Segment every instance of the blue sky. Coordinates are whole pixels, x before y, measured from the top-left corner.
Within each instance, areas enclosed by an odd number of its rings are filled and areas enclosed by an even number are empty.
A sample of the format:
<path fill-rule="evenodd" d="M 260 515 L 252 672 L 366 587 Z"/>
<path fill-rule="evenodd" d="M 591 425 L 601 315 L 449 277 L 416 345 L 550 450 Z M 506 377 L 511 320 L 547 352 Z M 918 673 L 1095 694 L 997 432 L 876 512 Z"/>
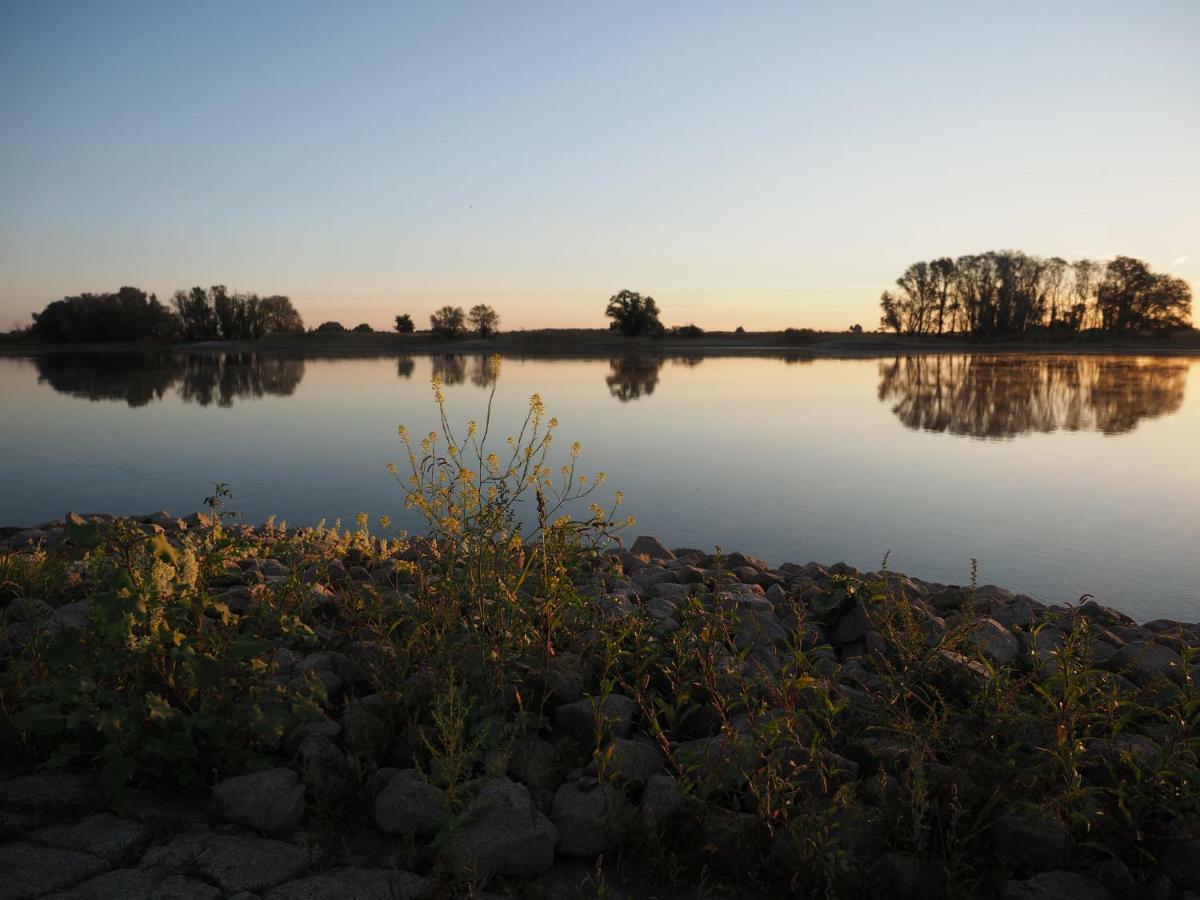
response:
<path fill-rule="evenodd" d="M 1200 3 L 1190 0 L 1149 2 L 630 4 L 0 3 L 0 328 L 64 294 L 136 284 L 161 295 L 196 283 L 291 295 L 311 325 L 328 318 L 385 326 L 402 310 L 422 319 L 443 303 L 491 302 L 507 326 L 602 325 L 606 297 L 623 287 L 655 295 L 669 323 L 692 321 L 711 327 L 874 326 L 878 293 L 912 260 L 1003 247 L 1071 258 L 1129 253 L 1200 286 Z"/>

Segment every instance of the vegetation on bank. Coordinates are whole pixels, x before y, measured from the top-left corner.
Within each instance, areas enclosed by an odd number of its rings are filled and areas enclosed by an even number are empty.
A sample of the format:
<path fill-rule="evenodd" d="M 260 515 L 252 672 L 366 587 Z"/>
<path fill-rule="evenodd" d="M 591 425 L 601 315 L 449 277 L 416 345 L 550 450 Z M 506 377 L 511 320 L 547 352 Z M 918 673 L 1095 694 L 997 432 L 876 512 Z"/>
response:
<path fill-rule="evenodd" d="M 52 534 L 11 536 L 0 556 L 0 738 L 6 760 L 32 767 L 94 767 L 118 806 L 130 789 L 152 787 L 203 797 L 207 786 L 250 771 L 298 770 L 309 802 L 303 841 L 318 844 L 357 824 L 400 834 L 405 865 L 453 885 L 505 878 L 514 891 L 559 855 L 594 863 L 592 886 L 603 897 L 608 881 L 636 876 L 688 895 L 760 889 L 773 895 L 969 897 L 999 893 L 1009 881 L 1067 869 L 1123 897 L 1145 890 L 1194 889 L 1200 818 L 1200 630 L 1172 623 L 1141 626 L 1094 603 L 1050 608 L 991 589 L 929 585 L 897 575 L 815 565 L 772 568 L 744 555 L 669 550 L 647 539 L 621 550 L 620 493 L 607 508 L 592 502 L 605 479 L 580 472 L 578 444 L 553 465 L 555 423 L 535 395 L 521 431 L 491 449 L 490 415 L 455 430 L 435 382 L 439 428 L 419 438 L 400 428 L 407 459 L 393 470 L 409 508 L 427 523 L 421 536 L 372 531 L 364 516 L 354 529 L 241 526 L 227 510 L 228 492 L 214 491 L 207 514 L 182 522 L 72 517 Z M 497 791 L 533 810 L 528 847 L 548 840 L 550 853 L 520 872 L 485 854 Z M 436 813 L 414 819 L 412 795 Z M 397 818 L 389 804 L 397 793 L 409 798 Z"/>
<path fill-rule="evenodd" d="M 1088 331 L 1119 335 L 1160 332 L 1190 327 L 1192 291 L 1186 281 L 1166 274 L 1154 274 L 1146 262 L 1121 255 L 1106 263 L 1085 259 L 1070 263 L 1057 257 L 1047 259 L 1015 251 L 993 251 L 985 253 L 913 263 L 897 280 L 898 294 L 886 290 L 881 297 L 881 327 L 899 334 L 924 335 L 959 333 L 981 338 L 1023 337 L 1035 331 L 1073 335 Z"/>

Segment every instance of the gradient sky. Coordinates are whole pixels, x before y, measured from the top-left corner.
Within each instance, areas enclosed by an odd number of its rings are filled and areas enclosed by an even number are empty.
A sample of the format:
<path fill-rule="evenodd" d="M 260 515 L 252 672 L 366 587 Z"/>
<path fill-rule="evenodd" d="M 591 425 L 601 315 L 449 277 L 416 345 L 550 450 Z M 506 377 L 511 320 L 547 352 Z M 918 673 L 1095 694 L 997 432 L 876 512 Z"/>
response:
<path fill-rule="evenodd" d="M 1065 257 L 1135 255 L 1200 287 L 1200 2 L 741 3 L 323 3 L 1 2 L 0 22 L 0 329 L 62 295 L 134 284 L 166 297 L 176 288 L 200 283 L 291 296 L 310 325 L 329 318 L 388 327 L 395 312 L 410 311 L 421 323 L 440 304 L 491 303 L 507 327 L 602 326 L 606 297 L 623 287 L 655 295 L 669 324 L 693 321 L 709 328 L 876 325 L 878 294 L 914 259 L 1004 248 Z"/>

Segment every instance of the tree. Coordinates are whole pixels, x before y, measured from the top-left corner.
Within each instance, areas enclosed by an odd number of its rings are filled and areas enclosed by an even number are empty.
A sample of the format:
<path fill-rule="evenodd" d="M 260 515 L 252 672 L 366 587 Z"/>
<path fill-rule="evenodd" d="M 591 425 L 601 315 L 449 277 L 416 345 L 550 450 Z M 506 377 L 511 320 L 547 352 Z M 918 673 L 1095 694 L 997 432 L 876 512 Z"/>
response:
<path fill-rule="evenodd" d="M 467 318 L 473 331 L 477 333 L 480 338 L 487 338 L 497 333 L 499 321 L 499 316 L 489 305 L 479 304 L 472 307 Z"/>
<path fill-rule="evenodd" d="M 339 322 L 335 321 L 328 321 L 319 325 L 315 330 L 316 332 L 323 333 L 337 333 L 346 332 L 347 329 Z"/>
<path fill-rule="evenodd" d="M 446 305 L 430 316 L 431 329 L 435 335 L 447 339 L 456 338 L 464 332 L 465 316 L 461 307 L 453 307 Z"/>
<path fill-rule="evenodd" d="M 282 295 L 271 295 L 261 299 L 259 307 L 264 334 L 269 333 L 302 333 L 304 329 L 304 322 L 298 311 L 294 307 L 289 297 Z"/>
<path fill-rule="evenodd" d="M 181 334 L 180 319 L 152 295 L 134 287 L 127 286 L 114 293 L 77 295 L 50 302 L 40 313 L 33 314 L 33 324 L 30 329 L 31 335 L 39 339 L 56 342 L 168 340 L 177 338 Z"/>
<path fill-rule="evenodd" d="M 893 329 L 897 335 L 902 331 L 902 323 L 896 298 L 889 291 L 884 291 L 881 296 L 880 301 L 882 312 L 880 323 L 882 329 Z"/>
<path fill-rule="evenodd" d="M 179 318 L 184 338 L 193 341 L 213 340 L 219 337 L 220 331 L 219 321 L 208 296 L 204 289 L 197 286 L 188 291 L 176 290 L 172 298 L 172 303 Z"/>
<path fill-rule="evenodd" d="M 402 334 L 410 334 L 414 332 L 415 328 L 412 318 L 409 314 L 400 314 L 395 317 L 395 331 Z"/>
<path fill-rule="evenodd" d="M 1190 319 L 1191 299 L 1190 287 L 1183 280 L 1168 275 L 1151 273 L 1146 262 L 1121 255 L 1109 263 L 1097 288 L 1096 303 L 1103 330 L 1118 333 L 1145 331 L 1159 331 L 1187 325 Z"/>
<path fill-rule="evenodd" d="M 373 331 L 372 327 L 367 323 L 361 323 L 353 328 L 353 331 L 357 333 L 372 333 Z"/>
<path fill-rule="evenodd" d="M 663 333 L 663 327 L 659 319 L 659 310 L 653 298 L 626 290 L 623 290 L 609 299 L 605 315 L 613 320 L 610 324 L 610 330 L 619 330 L 624 336 L 635 336 L 645 334 L 657 335 Z"/>

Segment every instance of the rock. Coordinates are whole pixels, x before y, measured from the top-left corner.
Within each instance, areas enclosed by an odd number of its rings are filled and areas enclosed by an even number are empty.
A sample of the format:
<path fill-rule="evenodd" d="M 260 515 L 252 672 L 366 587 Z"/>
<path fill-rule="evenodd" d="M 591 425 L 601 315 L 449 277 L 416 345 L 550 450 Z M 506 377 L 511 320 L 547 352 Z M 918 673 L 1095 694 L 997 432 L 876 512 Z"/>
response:
<path fill-rule="evenodd" d="M 46 770 L 32 774 L 4 780 L 0 784 L 0 833 L 23 830 L 47 823 L 58 823 L 107 808 L 107 803 L 93 776 L 60 770 Z"/>
<path fill-rule="evenodd" d="M 552 822 L 534 808 L 527 789 L 502 776 L 488 783 L 467 809 L 449 852 L 450 865 L 461 875 L 481 882 L 495 875 L 530 877 L 548 871 L 553 865 L 558 833 Z"/>
<path fill-rule="evenodd" d="M 602 701 L 591 697 L 560 706 L 554 712 L 554 719 L 557 726 L 586 747 L 593 746 L 596 739 L 597 719 L 602 739 L 610 737 L 628 737 L 636 704 L 634 700 L 624 695 L 613 693 L 604 697 Z"/>
<path fill-rule="evenodd" d="M 382 900 L 418 900 L 431 894 L 435 882 L 413 873 L 384 869 L 359 868 L 343 868 L 330 871 L 289 882 L 269 890 L 263 900 Z"/>
<path fill-rule="evenodd" d="M 348 703 L 342 722 L 344 733 L 343 744 L 348 747 L 353 747 L 360 758 L 367 758 L 377 762 L 383 759 L 395 739 L 395 734 L 384 699 L 378 695 L 370 695 Z"/>
<path fill-rule="evenodd" d="M 141 823 L 130 819 L 122 819 L 106 812 L 92 815 L 77 823 L 44 827 L 31 833 L 29 839 L 40 844 L 86 852 L 106 860 L 113 865 L 119 865 L 139 855 L 151 838 L 151 830 Z"/>
<path fill-rule="evenodd" d="M 165 869 L 140 869 L 124 868 L 101 874 L 85 881 L 66 892 L 51 895 L 45 900 L 220 900 L 222 893 L 215 887 L 202 881 L 179 874 L 173 874 Z"/>
<path fill-rule="evenodd" d="M 36 897 L 70 886 L 108 869 L 109 863 L 89 853 L 16 841 L 0 844 L 0 898 L 7 900 L 23 900 Z"/>
<path fill-rule="evenodd" d="M 582 786 L 574 781 L 561 786 L 554 796 L 550 817 L 558 831 L 558 854 L 569 857 L 594 858 L 609 849 L 618 848 L 626 838 L 631 818 L 631 813 L 623 794 L 610 784 Z"/>
<path fill-rule="evenodd" d="M 1190 891 L 1200 893 L 1200 838 L 1187 841 L 1180 841 L 1169 844 L 1160 857 L 1160 865 L 1176 884 Z"/>
<path fill-rule="evenodd" d="M 555 790 L 562 782 L 562 773 L 554 747 L 549 742 L 539 739 L 531 739 L 514 745 L 508 764 L 509 775 L 515 780 L 532 789 L 542 789 Z"/>
<path fill-rule="evenodd" d="M 303 741 L 311 735 L 319 735 L 335 742 L 342 732 L 342 725 L 335 720 L 325 717 L 321 717 L 307 720 L 290 730 L 284 738 L 284 750 L 289 755 L 295 755 Z"/>
<path fill-rule="evenodd" d="M 1050 813 L 1034 807 L 1025 807 L 1000 817 L 991 828 L 992 847 L 996 857 L 1002 864 L 1022 874 L 1033 874 L 1058 868 L 1069 863 L 1073 847 L 1068 830 Z"/>
<path fill-rule="evenodd" d="M 868 869 L 867 880 L 873 891 L 872 896 L 894 898 L 898 900 L 934 900 L 945 896 L 945 875 L 940 866 L 931 862 L 920 860 L 908 853 L 900 852 L 889 852 L 878 858 Z"/>
<path fill-rule="evenodd" d="M 217 883 L 227 895 L 244 891 L 259 892 L 295 878 L 304 873 L 309 865 L 309 854 L 299 847 L 271 839 L 240 835 L 190 832 L 178 835 L 167 844 L 152 848 L 142 857 L 142 866 L 194 871 Z"/>
<path fill-rule="evenodd" d="M 618 781 L 639 785 L 645 784 L 650 777 L 662 771 L 664 764 L 662 753 L 655 745 L 646 741 L 617 738 L 603 752 L 608 754 L 604 769 L 605 775 Z M 598 771 L 598 764 L 593 760 L 588 772 Z"/>
<path fill-rule="evenodd" d="M 836 625 L 830 633 L 830 642 L 835 645 L 840 646 L 851 643 L 864 641 L 871 628 L 871 624 L 866 612 L 861 604 L 856 604 L 839 618 Z"/>
<path fill-rule="evenodd" d="M 414 769 L 407 769 L 396 773 L 374 800 L 374 819 L 379 828 L 388 834 L 426 837 L 435 835 L 449 821 L 449 806 L 445 792 L 427 781 Z"/>
<path fill-rule="evenodd" d="M 984 618 L 976 621 L 972 624 L 967 637 L 983 657 L 996 666 L 1009 666 L 1014 664 L 1020 656 L 1020 644 L 1016 637 L 1004 626 L 994 619 Z"/>
<path fill-rule="evenodd" d="M 676 748 L 675 754 L 678 761 L 699 782 L 723 790 L 734 789 L 744 784 L 750 769 L 752 751 L 749 747 L 739 746 L 726 734 L 722 733 L 715 736 L 680 742 Z"/>
<path fill-rule="evenodd" d="M 1151 641 L 1134 641 L 1121 648 L 1108 659 L 1107 666 L 1110 670 L 1122 673 L 1139 685 L 1146 685 L 1162 679 L 1181 680 L 1183 672 L 1183 661 L 1179 654 L 1173 650 L 1159 643 Z"/>
<path fill-rule="evenodd" d="M 1062 870 L 1055 870 L 1042 873 L 1026 881 L 1010 881 L 1005 884 L 1000 895 L 1004 900 L 1114 900 L 1113 895 L 1098 882 L 1086 876 Z"/>
<path fill-rule="evenodd" d="M 674 560 L 677 556 L 656 538 L 649 536 L 639 536 L 630 548 L 630 552 L 635 555 L 644 555 L 653 560 Z"/>
<path fill-rule="evenodd" d="M 588 676 L 588 666 L 578 654 L 570 652 L 562 652 L 550 658 L 547 664 L 547 682 L 552 698 L 561 703 L 577 702 L 582 696 Z"/>
<path fill-rule="evenodd" d="M 282 834 L 294 831 L 303 821 L 305 810 L 305 788 L 295 772 L 286 768 L 275 768 L 223 780 L 212 787 L 213 808 L 216 813 L 230 820 L 269 834 Z"/>
<path fill-rule="evenodd" d="M 643 791 L 641 804 L 642 820 L 645 828 L 652 829 L 669 824 L 684 810 L 684 798 L 677 781 L 672 775 L 657 774 L 649 777 Z"/>
<path fill-rule="evenodd" d="M 316 799 L 335 804 L 348 800 L 354 793 L 353 779 L 348 761 L 342 750 L 327 737 L 317 734 L 311 734 L 302 741 L 292 762 L 292 766 L 300 775 L 304 783 Z"/>

